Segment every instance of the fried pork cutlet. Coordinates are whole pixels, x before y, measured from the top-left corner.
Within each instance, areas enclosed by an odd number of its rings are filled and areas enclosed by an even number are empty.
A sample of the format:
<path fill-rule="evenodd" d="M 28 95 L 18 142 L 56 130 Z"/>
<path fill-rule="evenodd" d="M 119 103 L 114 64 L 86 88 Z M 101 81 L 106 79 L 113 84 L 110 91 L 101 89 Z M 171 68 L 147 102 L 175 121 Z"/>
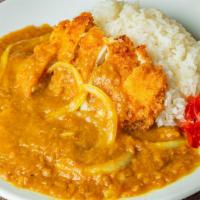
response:
<path fill-rule="evenodd" d="M 80 73 L 85 83 L 89 82 L 100 88 L 112 99 L 116 106 L 119 122 L 119 126 L 125 130 L 131 131 L 137 129 L 144 130 L 152 126 L 156 118 L 162 110 L 167 86 L 166 76 L 160 67 L 154 65 L 146 50 L 144 45 L 136 47 L 130 39 L 126 35 L 115 39 L 106 37 L 100 28 L 94 25 L 91 13 L 84 13 L 77 17 L 71 21 L 63 21 L 55 28 L 51 35 L 48 49 L 53 47 L 57 50 L 51 54 L 51 50 L 47 50 L 42 46 L 36 47 L 34 54 L 35 61 L 28 66 L 32 69 L 27 68 L 25 75 L 28 77 L 36 76 L 34 77 L 31 84 L 26 83 L 25 93 L 29 95 L 35 85 L 48 66 L 54 55 L 56 61 L 63 61 L 74 65 Z M 74 90 L 75 90 L 73 76 L 65 68 L 53 71 L 51 81 L 48 87 L 52 93 L 52 95 L 70 98 L 75 95 Z M 36 57 L 37 51 L 41 52 L 42 58 Z M 38 62 L 41 58 L 43 62 Z M 44 53 L 40 50 L 44 49 Z"/>
<path fill-rule="evenodd" d="M 165 75 L 161 68 L 154 66 L 151 59 L 148 55 L 145 46 L 140 46 L 135 48 L 133 44 L 128 37 L 124 36 L 115 40 L 108 44 L 108 55 L 105 61 L 102 65 L 95 68 L 92 76 L 93 84 L 99 87 L 107 93 L 112 99 L 115 102 L 119 119 L 120 126 L 124 129 L 130 131 L 137 129 L 148 129 L 154 122 L 156 118 L 163 108 L 163 104 L 166 90 L 167 86 L 166 79 Z"/>
<path fill-rule="evenodd" d="M 59 50 L 58 59 L 67 61 L 74 64 L 74 65 L 79 71 L 82 77 L 85 82 L 91 81 L 96 86 L 100 88 L 109 95 L 115 104 L 117 111 L 119 120 L 119 124 L 123 129 L 131 131 L 137 129 L 145 130 L 149 128 L 154 122 L 159 113 L 162 111 L 165 94 L 167 86 L 166 78 L 164 73 L 160 67 L 154 66 L 152 60 L 149 56 L 144 45 L 135 47 L 133 43 L 128 37 L 124 36 L 115 39 L 111 38 L 106 38 L 102 31 L 97 27 L 93 25 L 93 21 L 89 14 L 83 14 L 71 22 L 66 22 L 67 25 L 60 24 L 61 28 L 56 29 L 52 36 L 55 40 L 55 33 L 59 35 L 58 29 L 65 33 L 61 37 L 63 37 Z M 67 89 L 66 80 L 70 80 L 67 75 L 58 70 L 52 79 L 51 88 L 57 88 L 57 91 L 62 88 L 61 92 Z M 84 28 L 77 31 L 74 24 L 78 25 L 80 21 L 84 24 Z M 73 30 L 74 31 L 74 35 L 73 39 L 68 39 L 72 37 L 68 33 L 69 31 L 71 35 Z M 83 30 L 84 34 L 80 34 L 80 30 Z M 60 35 L 58 36 L 58 42 L 60 42 Z M 100 53 L 103 58 L 99 58 Z M 102 61 L 98 63 L 98 59 Z M 70 28 L 70 23 L 73 28 Z"/>
<path fill-rule="evenodd" d="M 116 106 L 117 111 L 120 123 L 126 118 L 127 112 L 127 103 L 128 99 L 123 90 L 122 84 L 126 79 L 133 69 L 138 66 L 137 58 L 134 52 L 134 46 L 132 42 L 126 37 L 122 37 L 114 40 L 113 39 L 107 40 L 107 54 L 105 54 L 104 62 L 99 66 L 94 68 L 91 79 L 93 84 L 101 89 L 111 97 L 114 102 Z"/>
<path fill-rule="evenodd" d="M 122 127 L 126 129 L 126 130 L 145 129 L 149 128 L 154 122 L 156 118 L 163 108 L 163 104 L 166 90 L 167 86 L 166 82 L 166 78 L 161 68 L 160 67 L 156 67 L 152 65 L 147 64 L 143 64 L 135 69 L 134 68 L 132 72 L 123 83 L 123 89 L 127 95 L 129 104 L 127 105 L 128 111 L 126 117 L 122 122 Z"/>
<path fill-rule="evenodd" d="M 104 34 L 102 30 L 96 26 L 94 26 L 82 37 L 79 43 L 79 47 L 75 56 L 73 64 L 75 65 L 81 74 L 84 81 L 87 82 L 90 77 L 93 70 L 96 64 L 97 59 L 100 52 L 104 44 Z"/>
<path fill-rule="evenodd" d="M 36 46 L 33 54 L 24 61 L 20 66 L 18 72 L 16 76 L 16 87 L 21 89 L 21 93 L 25 96 L 29 98 L 34 89 L 38 84 L 42 76 L 47 70 L 49 66 L 52 62 L 57 60 L 62 61 L 71 62 L 74 58 L 76 49 L 81 39 L 88 30 L 94 25 L 92 15 L 89 13 L 83 13 L 71 21 L 66 20 L 66 21 L 61 22 L 56 26 L 51 35 L 49 43 L 46 42 Z"/>
<path fill-rule="evenodd" d="M 57 45 L 58 49 L 57 58 L 60 61 L 65 61 L 70 63 L 74 58 L 76 49 L 78 46 L 81 39 L 90 28 L 94 26 L 92 14 L 85 12 L 80 15 L 73 20 L 72 21 L 66 20 L 59 23 L 54 30 L 51 36 L 51 42 Z"/>
<path fill-rule="evenodd" d="M 91 74 L 95 65 L 96 65 L 97 58 L 101 49 L 104 44 L 104 35 L 103 31 L 99 28 L 95 26 L 92 26 L 88 31 L 83 34 L 81 34 L 81 36 L 73 46 L 71 42 L 72 47 L 68 47 L 69 43 L 65 43 L 67 47 L 62 46 L 60 50 L 58 52 L 63 55 L 66 54 L 67 48 L 71 49 L 70 50 L 74 49 L 73 53 L 71 52 L 69 57 L 66 56 L 68 63 L 72 63 L 74 64 L 81 74 L 84 81 L 87 82 L 90 77 Z M 72 86 L 74 82 L 73 77 L 62 67 L 61 66 L 58 70 L 54 70 L 53 73 L 54 74 L 52 78 L 50 83 L 49 88 L 54 95 L 58 96 L 62 95 L 61 96 L 65 97 L 65 99 L 69 99 L 73 96 L 75 88 Z M 84 16 L 84 20 L 88 20 L 89 19 L 85 17 L 85 13 Z M 63 61 L 63 59 L 59 59 L 59 55 L 58 57 L 58 61 Z M 78 18 L 75 18 L 75 22 L 77 19 L 81 20 Z M 57 35 L 58 34 L 58 30 L 56 30 Z M 70 23 L 73 24 L 73 22 Z M 86 21 L 85 24 L 87 24 Z M 67 28 L 69 28 L 68 25 Z"/>
<path fill-rule="evenodd" d="M 103 40 L 104 36 L 103 32 L 98 28 L 98 27 L 94 26 L 86 33 L 85 33 L 78 44 L 78 47 L 76 51 L 76 55 L 74 55 L 74 59 L 72 62 L 76 67 L 82 76 L 83 80 L 86 82 L 89 80 L 94 67 L 96 64 L 97 58 L 101 49 L 104 44 Z M 59 68 L 53 71 L 53 75 L 51 81 L 49 85 L 49 88 L 54 95 L 57 96 L 62 96 L 66 99 L 70 99 L 77 93 L 73 90 L 76 90 L 75 81 L 72 76 L 65 68 L 60 66 Z"/>

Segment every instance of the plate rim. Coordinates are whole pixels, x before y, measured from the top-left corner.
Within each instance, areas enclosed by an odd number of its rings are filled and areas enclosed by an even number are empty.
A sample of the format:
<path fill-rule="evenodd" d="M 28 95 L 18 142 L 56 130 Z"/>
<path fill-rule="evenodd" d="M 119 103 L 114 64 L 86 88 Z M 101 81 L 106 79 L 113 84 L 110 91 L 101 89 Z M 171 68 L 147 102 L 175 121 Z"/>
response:
<path fill-rule="evenodd" d="M 30 200 L 30 198 L 27 198 L 25 194 L 25 197 L 20 195 L 22 194 L 20 193 L 27 193 L 35 196 L 36 194 L 37 198 L 38 193 L 30 191 L 30 190 L 18 188 L 12 185 L 11 185 L 5 181 L 0 180 L 0 186 L 5 185 L 7 185 L 8 189 L 5 189 L 5 186 L 1 187 L 0 188 L 0 195 L 4 197 L 4 198 L 16 200 Z M 169 188 L 174 187 L 181 182 L 185 182 L 192 177 L 196 176 L 200 177 L 200 165 L 199 167 L 194 170 L 194 171 L 187 175 L 182 177 L 176 181 L 162 188 L 153 190 L 147 193 L 133 197 L 128 198 L 128 199 L 133 200 L 139 200 L 139 199 L 143 200 L 147 200 L 151 197 L 149 197 L 152 193 L 161 192 L 168 189 Z M 185 188 L 180 192 L 182 193 L 172 194 L 165 198 L 161 198 L 164 200 L 175 200 L 185 198 L 195 193 L 200 191 L 200 180 L 199 183 L 194 186 L 189 187 Z M 6 7 L 10 5 L 8 4 L 12 4 L 19 3 L 19 0 L 0 0 L 0 11 L 2 6 Z M 44 200 L 46 198 L 51 199 L 51 197 L 49 197 L 42 195 L 42 196 L 39 194 Z M 9 190 L 13 191 L 14 190 L 16 192 L 9 192 Z M 21 0 L 22 3 L 26 0 Z M 47 2 L 49 0 L 42 0 Z M 151 200 L 155 199 L 156 200 L 156 198 L 151 199 Z M 63 0 L 58 0 L 61 1 Z M 200 6 L 200 1 L 199 4 Z"/>

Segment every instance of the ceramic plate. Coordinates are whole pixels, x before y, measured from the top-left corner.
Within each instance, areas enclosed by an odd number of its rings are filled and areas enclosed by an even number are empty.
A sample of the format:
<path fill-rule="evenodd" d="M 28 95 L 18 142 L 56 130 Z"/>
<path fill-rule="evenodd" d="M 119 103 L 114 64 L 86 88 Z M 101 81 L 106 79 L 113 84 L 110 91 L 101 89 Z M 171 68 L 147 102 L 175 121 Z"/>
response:
<path fill-rule="evenodd" d="M 66 18 L 71 18 L 77 15 L 82 11 L 90 10 L 98 0 L 7 0 L 0 3 L 0 36 L 7 33 L 31 24 L 38 25 L 45 23 L 54 24 Z M 165 13 L 183 24 L 196 38 L 200 38 L 200 19 L 199 15 L 200 11 L 200 0 L 164 0 L 160 1 L 156 0 L 141 0 L 141 5 L 145 7 L 151 7 L 160 9 Z M 200 169 L 198 169 L 191 174 L 168 186 L 162 189 L 151 192 L 142 196 L 131 198 L 128 200 L 177 200 L 182 199 L 200 190 Z M 0 181 L 0 195 L 10 200 L 45 200 L 50 198 L 40 194 L 16 188 L 3 181 Z"/>

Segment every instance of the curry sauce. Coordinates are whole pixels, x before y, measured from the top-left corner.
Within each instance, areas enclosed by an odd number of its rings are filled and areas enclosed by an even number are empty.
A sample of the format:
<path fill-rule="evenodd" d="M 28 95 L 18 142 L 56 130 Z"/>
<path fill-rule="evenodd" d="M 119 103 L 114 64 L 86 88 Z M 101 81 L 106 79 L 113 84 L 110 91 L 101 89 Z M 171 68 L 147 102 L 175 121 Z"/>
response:
<path fill-rule="evenodd" d="M 28 27 L 24 29 L 10 34 L 0 39 L 0 54 L 2 55 L 5 51 L 8 45 L 15 43 L 22 40 L 29 40 L 40 37 L 34 44 L 28 45 L 23 42 L 16 45 L 10 52 L 6 70 L 1 80 L 0 98 L 0 177 L 19 187 L 29 189 L 55 197 L 65 199 L 113 199 L 121 197 L 128 197 L 144 193 L 153 189 L 160 188 L 191 172 L 199 165 L 200 157 L 196 151 L 188 146 L 183 135 L 177 127 L 154 127 L 149 130 L 140 130 L 126 131 L 122 127 L 118 126 L 116 139 L 112 147 L 104 145 L 104 131 L 109 132 L 111 128 L 110 119 L 101 114 L 107 111 L 101 109 L 104 105 L 101 100 L 105 96 L 91 94 L 88 104 L 73 112 L 69 112 L 56 118 L 49 118 L 45 116 L 49 113 L 56 111 L 65 106 L 69 103 L 69 98 L 60 98 L 60 92 L 56 95 L 52 95 L 52 88 L 49 87 L 51 80 L 51 73 L 45 77 L 42 75 L 37 88 L 34 88 L 31 97 L 23 96 L 16 83 L 16 73 L 21 72 L 18 81 L 24 78 L 21 69 L 35 50 L 35 46 L 44 42 L 42 36 L 52 33 L 52 28 L 46 25 L 38 28 L 34 27 Z M 48 51 L 48 58 L 51 58 L 47 65 L 52 65 L 57 59 L 52 52 L 57 51 L 56 47 Z M 75 93 L 77 86 L 78 85 L 74 84 L 66 97 Z M 43 60 L 39 58 L 44 51 L 40 51 L 33 59 L 39 59 L 41 64 Z M 85 87 L 90 93 L 95 88 L 90 87 Z M 68 76 L 73 76 L 60 70 Z M 103 141 L 101 145 L 98 140 Z"/>

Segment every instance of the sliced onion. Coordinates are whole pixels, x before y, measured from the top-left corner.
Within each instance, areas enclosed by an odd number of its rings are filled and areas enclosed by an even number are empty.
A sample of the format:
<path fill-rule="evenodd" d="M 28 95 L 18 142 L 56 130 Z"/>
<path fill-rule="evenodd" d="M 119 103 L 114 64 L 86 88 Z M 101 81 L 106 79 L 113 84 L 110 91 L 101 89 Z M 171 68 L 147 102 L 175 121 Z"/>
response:
<path fill-rule="evenodd" d="M 76 68 L 72 65 L 68 63 L 64 62 L 57 62 L 49 68 L 48 72 L 50 72 L 50 73 L 57 69 L 61 67 L 62 68 L 66 69 L 68 71 L 73 75 L 78 86 L 78 95 L 77 95 L 71 100 L 69 104 L 68 104 L 64 107 L 59 109 L 56 111 L 51 112 L 46 115 L 46 119 L 53 119 L 58 118 L 65 115 L 70 112 L 74 112 L 74 111 L 78 110 L 85 100 L 87 95 L 87 93 L 83 91 L 83 88 L 81 87 L 83 84 L 83 80 L 80 74 Z"/>
<path fill-rule="evenodd" d="M 6 70 L 10 54 L 11 50 L 18 45 L 22 46 L 22 44 L 24 49 L 28 47 L 28 48 L 32 47 L 32 48 L 39 43 L 40 43 L 49 39 L 50 35 L 51 34 L 45 34 L 45 35 L 38 37 L 26 40 L 22 40 L 12 44 L 8 45 L 7 47 L 2 54 L 0 60 L 0 79 L 1 81 Z"/>
<path fill-rule="evenodd" d="M 78 95 L 74 97 L 70 103 L 63 107 L 55 111 L 51 112 L 46 115 L 46 119 L 49 120 L 56 119 L 57 117 L 57 119 L 61 117 L 66 115 L 67 113 L 74 112 L 79 109 L 85 100 L 87 96 L 87 93 L 83 92 L 81 91 L 83 90 L 79 90 Z"/>
<path fill-rule="evenodd" d="M 152 146 L 162 149 L 168 149 L 175 148 L 179 147 L 183 145 L 186 145 L 186 141 L 182 139 L 180 140 L 169 141 L 163 142 L 158 142 L 151 144 Z"/>
<path fill-rule="evenodd" d="M 131 161 L 132 157 L 132 153 L 130 152 L 126 152 L 124 153 L 115 159 L 109 161 L 104 163 L 95 165 L 89 166 L 85 168 L 84 169 L 84 173 L 89 174 L 95 175 L 100 174 L 109 174 L 120 170 L 126 167 Z"/>
<path fill-rule="evenodd" d="M 63 68 L 70 72 L 71 73 L 72 73 L 78 85 L 82 85 L 83 84 L 83 80 L 80 74 L 76 68 L 72 65 L 66 62 L 57 62 L 49 68 L 48 72 L 52 72 L 57 69 L 59 68 Z"/>
<path fill-rule="evenodd" d="M 197 152 L 200 156 L 200 148 L 197 148 Z"/>
<path fill-rule="evenodd" d="M 98 143 L 99 146 L 103 145 L 100 143 L 102 142 L 105 146 L 105 142 L 108 144 L 106 145 L 113 145 L 115 141 L 117 130 L 117 115 L 115 107 L 112 101 L 109 96 L 100 89 L 99 88 L 89 84 L 84 84 L 83 86 L 83 90 L 93 95 L 102 101 L 108 114 L 107 131 L 106 129 L 105 133 L 102 133 L 102 137 L 103 135 L 106 141 L 104 141 L 103 142 L 103 137 Z M 105 136 L 106 133 L 106 138 Z"/>
<path fill-rule="evenodd" d="M 4 51 L 1 56 L 0 61 L 0 79 L 1 81 L 6 70 L 9 56 L 10 52 L 14 45 L 15 44 L 12 44 L 8 46 Z"/>

